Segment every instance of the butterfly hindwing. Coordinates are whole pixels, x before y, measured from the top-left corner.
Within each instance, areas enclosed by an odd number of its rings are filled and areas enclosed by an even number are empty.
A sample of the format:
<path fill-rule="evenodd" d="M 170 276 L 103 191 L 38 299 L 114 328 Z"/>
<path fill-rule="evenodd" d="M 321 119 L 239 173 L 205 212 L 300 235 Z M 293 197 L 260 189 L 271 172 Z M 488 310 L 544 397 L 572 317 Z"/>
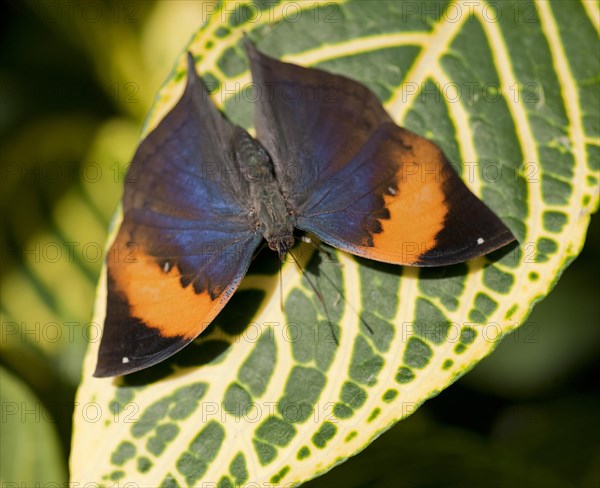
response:
<path fill-rule="evenodd" d="M 271 155 L 284 195 L 297 215 L 297 228 L 313 233 L 327 243 L 357 255 L 389 263 L 422 266 L 453 264 L 488 253 L 514 240 L 512 234 L 496 215 L 469 191 L 437 146 L 428 140 L 395 125 L 375 95 L 363 85 L 345 77 L 281 62 L 262 54 L 247 40 L 246 45 L 256 89 L 270 96 L 258 97 L 255 113 L 257 136 Z"/>
<path fill-rule="evenodd" d="M 389 263 L 422 266 L 436 266 L 458 263 L 489 252 L 513 240 L 512 234 L 493 213 L 467 189 L 462 181 L 452 169 L 442 153 L 433 143 L 391 123 L 382 126 L 362 149 L 334 178 L 330 179 L 326 188 L 318 188 L 306 205 L 303 215 L 298 219 L 298 227 L 313 233 L 334 246 L 357 255 Z"/>
<path fill-rule="evenodd" d="M 193 61 L 190 56 L 187 86 L 181 99 L 139 146 L 126 179 L 123 201 L 123 220 L 107 259 L 107 311 L 95 375 L 100 377 L 126 374 L 149 366 L 163 360 L 185 346 L 206 328 L 232 295 L 247 270 L 255 250 L 262 238 L 257 232 L 248 207 L 249 191 L 236 165 L 232 142 L 239 130 L 225 120 L 212 103 L 195 72 Z"/>

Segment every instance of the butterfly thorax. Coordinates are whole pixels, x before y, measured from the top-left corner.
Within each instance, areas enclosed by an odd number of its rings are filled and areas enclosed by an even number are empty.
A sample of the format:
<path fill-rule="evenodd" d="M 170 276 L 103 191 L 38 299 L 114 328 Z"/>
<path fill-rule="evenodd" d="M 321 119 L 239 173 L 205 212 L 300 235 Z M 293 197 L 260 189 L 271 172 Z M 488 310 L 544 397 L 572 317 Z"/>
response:
<path fill-rule="evenodd" d="M 287 207 L 279 185 L 274 172 L 273 164 L 268 154 L 259 142 L 250 137 L 243 129 L 239 129 L 239 135 L 236 139 L 235 152 L 242 176 L 248 184 L 251 197 L 251 205 L 256 221 L 258 230 L 266 240 L 271 250 L 278 252 L 280 258 L 283 262 L 289 249 L 294 245 L 295 241 L 293 234 L 295 219 Z"/>

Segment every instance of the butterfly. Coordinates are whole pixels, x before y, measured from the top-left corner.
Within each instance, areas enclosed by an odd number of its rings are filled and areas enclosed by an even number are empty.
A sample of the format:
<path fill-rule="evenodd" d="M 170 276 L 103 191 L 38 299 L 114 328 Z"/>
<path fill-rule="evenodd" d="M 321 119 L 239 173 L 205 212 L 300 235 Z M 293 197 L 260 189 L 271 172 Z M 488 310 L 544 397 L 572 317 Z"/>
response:
<path fill-rule="evenodd" d="M 206 88 L 196 72 L 194 58 L 188 52 L 187 83 L 179 101 L 137 148 L 125 182 L 122 204 L 123 219 L 108 256 L 119 257 L 107 260 L 107 297 L 106 316 L 94 377 L 118 376 L 147 368 L 173 355 L 202 333 L 232 296 L 247 271 L 256 250 L 264 242 L 283 259 L 295 242 L 295 230 L 305 231 L 333 247 L 355 255 L 387 263 L 412 266 L 442 266 L 461 262 L 489 253 L 515 240 L 501 220 L 465 186 L 440 149 L 432 142 L 395 124 L 374 93 L 357 81 L 325 71 L 282 62 L 263 54 L 246 38 L 245 45 L 253 79 L 256 138 L 226 119 L 212 102 Z"/>

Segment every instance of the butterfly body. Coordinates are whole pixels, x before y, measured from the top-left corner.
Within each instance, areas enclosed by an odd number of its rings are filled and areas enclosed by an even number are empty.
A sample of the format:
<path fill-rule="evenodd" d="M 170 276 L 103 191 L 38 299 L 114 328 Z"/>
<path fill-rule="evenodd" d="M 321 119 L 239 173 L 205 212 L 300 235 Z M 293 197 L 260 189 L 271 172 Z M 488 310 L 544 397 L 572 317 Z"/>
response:
<path fill-rule="evenodd" d="M 267 242 L 271 250 L 278 252 L 280 259 L 284 261 L 287 251 L 295 244 L 294 231 L 295 220 L 292 212 L 287 206 L 274 172 L 273 164 L 267 153 L 260 143 L 251 137 L 245 130 L 240 128 L 235 143 L 235 152 L 239 165 L 240 171 L 249 188 L 253 215 L 256 220 L 257 229 Z"/>
<path fill-rule="evenodd" d="M 444 266 L 481 256 L 512 242 L 515 237 L 499 218 L 467 188 L 436 144 L 395 124 L 375 95 L 365 86 L 346 77 L 278 61 L 258 51 L 250 41 L 245 43 L 257 96 L 254 113 L 257 139 L 227 120 L 214 106 L 189 53 L 186 88 L 180 100 L 138 147 L 129 171 L 134 177 L 126 179 L 123 198 L 123 219 L 108 256 L 122 257 L 107 260 L 107 308 L 95 377 L 123 375 L 152 366 L 179 351 L 203 332 L 229 300 L 246 273 L 255 252 L 264 239 L 282 260 L 294 243 L 294 229 L 311 233 L 326 243 L 348 253 L 391 264 L 415 266 Z"/>

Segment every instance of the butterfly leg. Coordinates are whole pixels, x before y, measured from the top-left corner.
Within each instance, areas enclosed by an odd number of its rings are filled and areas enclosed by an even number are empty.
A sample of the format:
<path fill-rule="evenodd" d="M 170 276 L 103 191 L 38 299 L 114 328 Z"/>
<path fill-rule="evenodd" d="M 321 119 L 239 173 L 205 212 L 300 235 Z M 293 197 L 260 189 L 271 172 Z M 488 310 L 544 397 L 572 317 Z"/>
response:
<path fill-rule="evenodd" d="M 313 246 L 316 250 L 325 254 L 326 254 L 329 260 L 328 263 L 337 265 L 341 267 L 341 263 L 335 259 L 334 255 L 330 250 L 323 246 L 322 242 L 316 237 L 305 234 L 300 237 L 300 239 L 303 242 Z"/>

